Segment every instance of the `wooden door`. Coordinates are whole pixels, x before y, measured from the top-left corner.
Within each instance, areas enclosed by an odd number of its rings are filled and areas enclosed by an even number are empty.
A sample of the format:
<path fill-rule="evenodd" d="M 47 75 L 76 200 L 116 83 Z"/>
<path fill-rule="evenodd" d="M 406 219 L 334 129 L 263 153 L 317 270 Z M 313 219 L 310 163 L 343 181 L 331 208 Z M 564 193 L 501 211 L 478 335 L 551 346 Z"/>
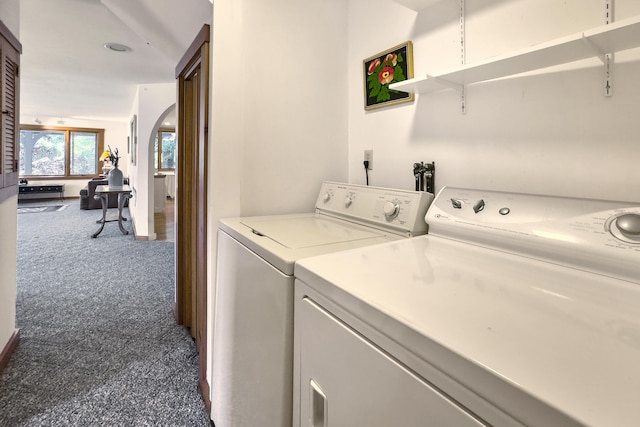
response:
<path fill-rule="evenodd" d="M 210 27 L 206 24 L 196 38 L 176 69 L 178 92 L 177 98 L 178 124 L 176 132 L 178 141 L 176 213 L 176 301 L 174 310 L 176 321 L 190 329 L 191 336 L 195 339 L 200 361 L 199 376 L 200 390 L 208 411 L 210 407 L 209 388 L 206 377 L 207 345 L 207 173 L 208 142 L 209 42 Z"/>

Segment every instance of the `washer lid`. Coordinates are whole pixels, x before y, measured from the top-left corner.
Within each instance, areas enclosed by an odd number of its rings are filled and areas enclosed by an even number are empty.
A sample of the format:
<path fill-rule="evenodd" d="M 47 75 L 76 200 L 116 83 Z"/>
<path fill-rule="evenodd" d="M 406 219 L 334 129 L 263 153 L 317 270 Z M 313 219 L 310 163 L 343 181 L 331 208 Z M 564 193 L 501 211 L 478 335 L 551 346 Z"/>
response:
<path fill-rule="evenodd" d="M 312 216 L 288 218 L 268 217 L 259 219 L 251 218 L 243 218 L 240 223 L 252 229 L 254 233 L 268 238 L 290 249 L 298 249 L 359 240 L 378 238 L 386 234 L 372 229 L 366 229 L 361 226 L 342 221 L 326 219 L 316 215 Z"/>

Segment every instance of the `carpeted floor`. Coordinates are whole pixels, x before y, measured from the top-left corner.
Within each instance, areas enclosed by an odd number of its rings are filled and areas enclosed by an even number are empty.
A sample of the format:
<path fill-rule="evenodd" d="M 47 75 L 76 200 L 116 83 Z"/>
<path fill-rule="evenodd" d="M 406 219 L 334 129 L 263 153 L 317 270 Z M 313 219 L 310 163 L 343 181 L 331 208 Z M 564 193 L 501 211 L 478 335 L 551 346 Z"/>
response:
<path fill-rule="evenodd" d="M 209 426 L 210 422 L 197 388 L 198 358 L 193 341 L 185 329 L 176 325 L 171 313 L 174 288 L 174 245 L 170 242 L 137 241 L 120 233 L 116 222 L 106 224 L 103 233 L 94 240 L 89 236 L 99 228 L 100 210 L 81 211 L 77 200 L 64 202 L 70 206 L 60 211 L 44 211 L 18 216 L 18 232 L 17 325 L 20 330 L 20 344 L 0 380 L 0 426 Z"/>

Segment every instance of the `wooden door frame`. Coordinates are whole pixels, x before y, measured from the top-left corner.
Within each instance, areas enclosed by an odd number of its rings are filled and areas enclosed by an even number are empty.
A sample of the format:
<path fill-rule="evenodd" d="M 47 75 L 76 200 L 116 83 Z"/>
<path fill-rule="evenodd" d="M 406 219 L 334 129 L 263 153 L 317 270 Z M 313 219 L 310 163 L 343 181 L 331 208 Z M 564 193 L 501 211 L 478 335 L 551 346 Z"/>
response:
<path fill-rule="evenodd" d="M 177 322 L 189 328 L 195 340 L 199 356 L 199 388 L 207 410 L 210 414 L 210 388 L 206 376 L 207 356 L 207 198 L 209 67 L 210 25 L 204 25 L 183 57 L 176 67 L 177 91 L 177 112 L 178 122 L 176 132 L 178 153 L 177 157 L 176 232 L 176 299 L 174 309 L 174 315 Z M 191 98 L 193 88 L 197 91 L 196 96 Z"/>

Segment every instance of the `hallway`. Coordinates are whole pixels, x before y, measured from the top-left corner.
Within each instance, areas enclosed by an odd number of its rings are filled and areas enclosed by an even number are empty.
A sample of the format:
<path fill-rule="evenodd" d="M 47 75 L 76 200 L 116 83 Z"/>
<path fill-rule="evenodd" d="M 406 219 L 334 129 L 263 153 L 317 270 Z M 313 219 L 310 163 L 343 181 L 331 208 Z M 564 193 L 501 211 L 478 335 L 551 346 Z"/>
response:
<path fill-rule="evenodd" d="M 156 234 L 156 240 L 161 241 L 175 242 L 175 199 L 167 199 L 165 207 L 163 211 L 154 213 L 154 230 Z"/>
<path fill-rule="evenodd" d="M 122 235 L 114 223 L 107 224 L 102 234 L 96 239 L 89 238 L 97 226 L 95 222 L 100 215 L 96 210 L 80 211 L 78 200 L 30 202 L 30 205 L 67 205 L 61 211 L 18 213 L 17 326 L 20 330 L 20 343 L 0 381 L 0 426 L 54 426 L 137 425 L 209 426 L 210 422 L 198 390 L 198 355 L 188 331 L 175 323 L 172 313 L 174 286 L 174 245 L 166 234 L 167 241 L 135 241 L 131 235 Z"/>

